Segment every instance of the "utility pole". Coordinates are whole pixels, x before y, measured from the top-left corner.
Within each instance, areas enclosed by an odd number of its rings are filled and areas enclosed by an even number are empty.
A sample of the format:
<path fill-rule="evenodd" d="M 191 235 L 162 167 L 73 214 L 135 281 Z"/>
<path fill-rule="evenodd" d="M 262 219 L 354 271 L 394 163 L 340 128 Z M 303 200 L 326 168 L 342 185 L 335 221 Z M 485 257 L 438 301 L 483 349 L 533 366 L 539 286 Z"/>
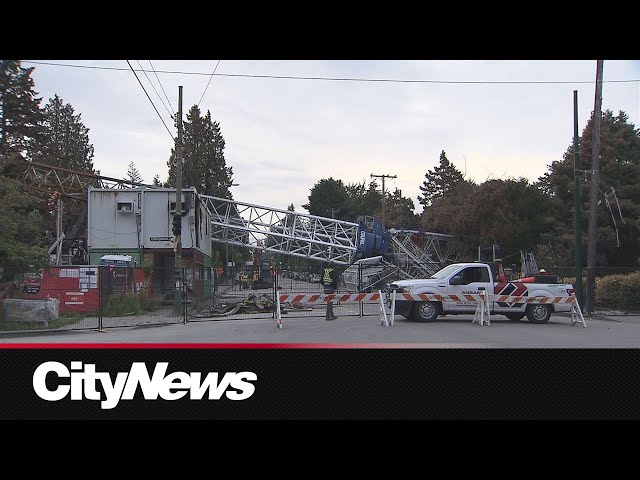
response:
<path fill-rule="evenodd" d="M 575 253 L 576 297 L 579 305 L 583 309 L 582 278 L 581 236 L 582 233 L 581 220 L 581 212 L 580 169 L 578 131 L 578 91 L 574 89 L 574 182 L 574 197 L 575 219 Z"/>
<path fill-rule="evenodd" d="M 61 238 L 62 234 L 62 208 L 63 208 L 61 195 L 57 201 L 56 231 L 57 239 L 58 243 L 56 253 L 56 265 L 62 265 L 62 261 L 61 259 L 62 255 L 62 251 L 63 241 Z"/>
<path fill-rule="evenodd" d="M 600 136 L 601 124 L 602 87 L 603 75 L 603 60 L 597 60 L 596 81 L 595 104 L 593 116 L 592 161 L 589 220 L 588 233 L 587 270 L 587 297 L 588 299 L 587 310 L 589 316 L 594 312 L 595 280 L 596 250 L 597 234 L 597 209 L 599 178 Z"/>
<path fill-rule="evenodd" d="M 398 177 L 396 175 L 390 176 L 392 175 L 379 175 L 371 174 L 370 177 L 375 178 L 381 178 L 382 180 L 382 211 L 381 220 L 384 227 L 385 223 L 385 178 L 389 178 L 394 179 Z"/>
<path fill-rule="evenodd" d="M 175 239 L 175 266 L 174 275 L 175 281 L 174 310 L 177 312 L 182 312 L 182 298 L 181 251 L 182 247 L 181 236 L 182 202 L 182 165 L 183 161 L 182 150 L 182 86 L 179 86 L 179 94 L 177 126 L 178 134 L 175 152 L 176 158 L 176 207 L 174 217 L 176 224 L 180 221 L 180 229 Z"/>

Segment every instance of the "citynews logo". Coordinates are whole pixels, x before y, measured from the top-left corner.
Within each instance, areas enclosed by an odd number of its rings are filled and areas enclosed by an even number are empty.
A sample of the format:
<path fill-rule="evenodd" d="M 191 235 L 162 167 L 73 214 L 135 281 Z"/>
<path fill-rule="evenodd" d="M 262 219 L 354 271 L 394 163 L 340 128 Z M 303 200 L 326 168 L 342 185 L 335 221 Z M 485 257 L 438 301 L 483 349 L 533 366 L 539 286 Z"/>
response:
<path fill-rule="evenodd" d="M 208 400 L 218 400 L 224 395 L 230 400 L 245 400 L 253 395 L 255 387 L 251 382 L 258 380 L 255 372 L 225 372 L 221 379 L 219 372 L 210 372 L 202 379 L 202 372 L 173 372 L 167 375 L 168 362 L 158 362 L 150 376 L 145 362 L 133 362 L 129 372 L 117 372 L 114 382 L 108 372 L 96 372 L 95 364 L 83 364 L 79 361 L 72 361 L 70 368 L 59 362 L 49 361 L 37 367 L 33 375 L 33 387 L 36 394 L 42 399 L 48 401 L 59 401 L 70 395 L 71 400 L 96 400 L 101 402 L 101 409 L 114 409 L 121 400 L 132 400 L 139 386 L 146 400 L 155 400 L 159 397 L 168 401 L 178 400 L 189 394 L 189 400 L 202 400 L 208 391 Z M 46 385 L 48 374 L 57 375 L 57 380 Z M 96 389 L 97 384 L 101 385 L 102 393 Z M 70 378 L 68 382 L 60 379 Z"/>

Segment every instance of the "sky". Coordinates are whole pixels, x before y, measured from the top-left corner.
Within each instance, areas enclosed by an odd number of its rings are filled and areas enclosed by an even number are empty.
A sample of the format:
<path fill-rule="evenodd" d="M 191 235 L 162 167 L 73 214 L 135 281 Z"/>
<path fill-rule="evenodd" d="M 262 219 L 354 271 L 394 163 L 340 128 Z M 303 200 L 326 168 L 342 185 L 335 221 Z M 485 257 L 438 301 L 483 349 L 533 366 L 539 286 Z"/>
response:
<path fill-rule="evenodd" d="M 417 199 L 426 173 L 438 166 L 441 151 L 467 179 L 480 183 L 490 179 L 526 178 L 532 183 L 545 173 L 553 161 L 560 160 L 574 138 L 574 90 L 578 91 L 578 131 L 581 135 L 595 105 L 596 60 L 228 60 L 30 60 L 22 60 L 22 67 L 33 67 L 34 89 L 45 104 L 56 94 L 71 105 L 89 131 L 89 141 L 94 147 L 93 167 L 106 177 L 125 178 L 132 161 L 147 184 L 157 175 L 165 182 L 168 172 L 167 164 L 177 131 L 169 113 L 177 112 L 179 86 L 183 86 L 183 119 L 194 104 L 219 123 L 225 146 L 226 165 L 233 168 L 232 194 L 236 201 L 283 210 L 293 203 L 295 211 L 304 213 L 310 190 L 322 179 L 333 178 L 346 184 L 369 183 L 373 176 L 385 175 L 385 191 L 401 190 L 402 196 L 413 199 L 416 214 L 423 211 Z M 602 110 L 624 111 L 636 128 L 640 128 L 640 60 L 604 60 Z M 46 65 L 42 63 L 97 67 L 92 68 Z"/>

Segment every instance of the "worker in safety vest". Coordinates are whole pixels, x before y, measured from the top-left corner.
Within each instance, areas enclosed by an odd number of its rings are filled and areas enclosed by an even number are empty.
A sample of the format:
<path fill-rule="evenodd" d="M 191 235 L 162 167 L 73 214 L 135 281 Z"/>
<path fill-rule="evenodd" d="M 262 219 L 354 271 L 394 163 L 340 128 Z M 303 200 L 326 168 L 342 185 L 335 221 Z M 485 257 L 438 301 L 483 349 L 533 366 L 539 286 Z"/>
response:
<path fill-rule="evenodd" d="M 338 284 L 338 279 L 339 275 L 337 271 L 330 265 L 324 271 L 322 281 L 323 286 L 325 294 L 335 294 Z M 326 316 L 325 320 L 334 320 L 337 318 L 334 314 L 333 309 L 333 301 L 328 301 L 326 309 Z"/>
<path fill-rule="evenodd" d="M 248 276 L 246 273 L 242 273 L 241 276 L 241 289 L 243 290 L 248 289 L 248 285 L 249 279 L 248 281 Z"/>

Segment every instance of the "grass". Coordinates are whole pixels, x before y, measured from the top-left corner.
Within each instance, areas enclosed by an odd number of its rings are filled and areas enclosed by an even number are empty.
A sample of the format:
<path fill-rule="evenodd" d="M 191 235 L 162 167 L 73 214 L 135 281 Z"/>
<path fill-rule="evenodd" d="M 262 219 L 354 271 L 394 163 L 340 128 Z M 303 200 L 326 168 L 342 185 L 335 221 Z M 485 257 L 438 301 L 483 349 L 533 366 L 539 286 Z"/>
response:
<path fill-rule="evenodd" d="M 154 311 L 158 308 L 158 304 L 157 300 L 151 298 L 145 293 L 136 294 L 130 293 L 129 294 L 115 295 L 109 297 L 103 309 L 103 316 L 109 317 L 131 315 L 140 315 L 147 312 Z"/>

